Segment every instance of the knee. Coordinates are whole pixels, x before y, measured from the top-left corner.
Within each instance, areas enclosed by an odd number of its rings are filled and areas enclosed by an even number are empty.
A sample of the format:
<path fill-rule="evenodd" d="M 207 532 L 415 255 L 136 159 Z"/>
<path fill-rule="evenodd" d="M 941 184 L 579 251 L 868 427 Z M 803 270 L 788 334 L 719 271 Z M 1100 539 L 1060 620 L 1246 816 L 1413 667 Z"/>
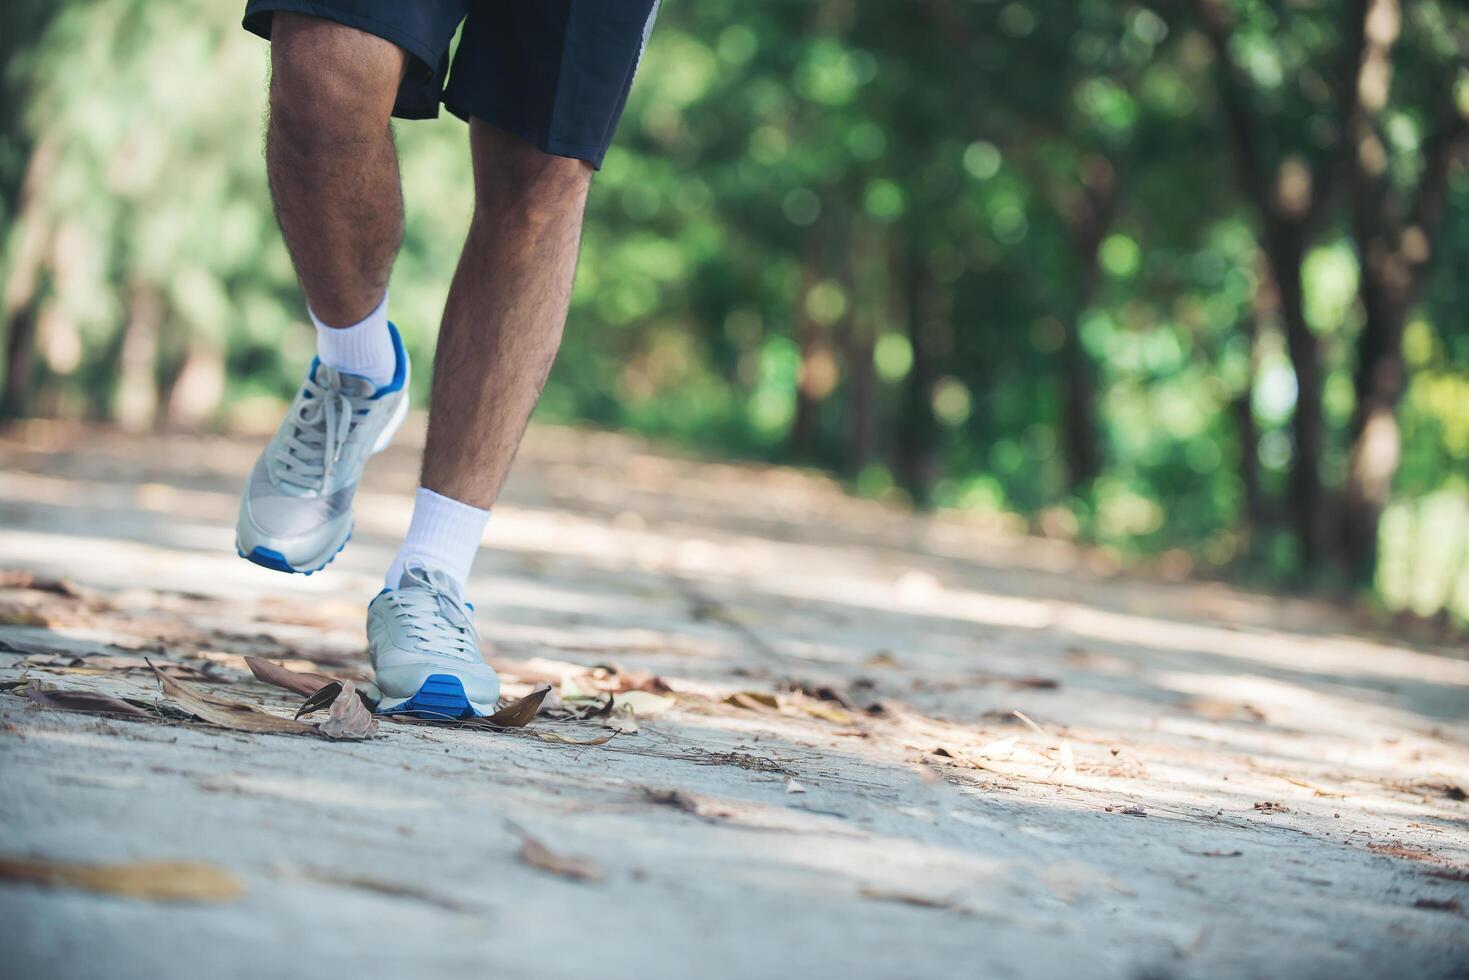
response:
<path fill-rule="evenodd" d="M 473 120 L 476 195 L 475 220 L 502 223 L 508 219 L 519 223 L 538 224 L 562 218 L 569 212 L 580 212 L 591 182 L 592 168 L 583 161 L 545 153 L 526 141 L 489 127 Z"/>
<path fill-rule="evenodd" d="M 406 63 L 406 54 L 391 42 L 328 20 L 283 12 L 275 14 L 272 22 L 270 101 L 272 125 L 297 144 L 379 136 L 387 125 Z"/>

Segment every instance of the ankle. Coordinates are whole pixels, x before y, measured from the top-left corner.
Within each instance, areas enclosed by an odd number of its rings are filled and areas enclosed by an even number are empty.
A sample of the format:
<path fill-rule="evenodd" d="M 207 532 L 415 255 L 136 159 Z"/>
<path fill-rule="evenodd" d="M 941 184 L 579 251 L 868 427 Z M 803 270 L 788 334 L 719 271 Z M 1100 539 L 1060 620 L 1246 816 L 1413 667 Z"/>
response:
<path fill-rule="evenodd" d="M 398 588 L 405 563 L 415 558 L 429 568 L 441 570 L 455 582 L 462 594 L 490 512 L 420 487 L 416 492 L 413 514 L 408 534 L 388 570 L 386 584 L 388 588 Z"/>
<path fill-rule="evenodd" d="M 360 321 L 343 326 L 331 326 L 319 319 L 315 311 L 307 309 L 316 330 L 318 358 L 323 363 L 345 373 L 364 376 L 379 388 L 391 381 L 396 371 L 398 353 L 388 326 L 387 310 L 388 298 L 385 291 L 381 302 Z"/>

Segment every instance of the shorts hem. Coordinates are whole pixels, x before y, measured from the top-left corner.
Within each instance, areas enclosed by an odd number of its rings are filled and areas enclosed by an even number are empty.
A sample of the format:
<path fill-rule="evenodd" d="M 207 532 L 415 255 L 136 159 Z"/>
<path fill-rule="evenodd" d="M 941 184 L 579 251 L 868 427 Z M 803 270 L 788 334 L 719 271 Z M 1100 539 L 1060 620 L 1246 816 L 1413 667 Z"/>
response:
<path fill-rule="evenodd" d="M 450 113 L 467 122 L 473 117 L 500 130 L 529 142 L 544 153 L 583 161 L 591 165 L 594 170 L 600 170 L 608 148 L 600 144 L 572 142 L 553 138 L 531 131 L 525 127 L 509 123 L 494 116 L 468 108 L 461 102 L 446 95 L 442 103 Z"/>
<path fill-rule="evenodd" d="M 262 16 L 282 11 L 314 16 L 360 30 L 396 44 L 422 63 L 432 76 L 437 76 L 440 53 L 427 43 L 390 24 L 363 15 L 342 11 L 332 6 L 303 0 L 250 0 L 241 23 L 246 30 L 269 41 L 269 20 Z M 432 107 L 394 108 L 393 115 L 400 118 L 415 119 L 435 118 L 438 114 L 437 99 Z"/>

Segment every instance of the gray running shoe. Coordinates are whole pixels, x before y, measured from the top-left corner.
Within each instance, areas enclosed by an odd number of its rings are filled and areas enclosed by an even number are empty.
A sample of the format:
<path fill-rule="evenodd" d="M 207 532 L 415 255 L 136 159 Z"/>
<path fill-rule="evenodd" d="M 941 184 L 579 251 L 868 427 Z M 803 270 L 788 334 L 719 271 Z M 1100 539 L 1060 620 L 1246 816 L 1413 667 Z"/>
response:
<path fill-rule="evenodd" d="M 463 600 L 455 582 L 442 572 L 410 559 L 396 589 L 385 589 L 369 604 L 367 620 L 368 651 L 376 674 L 376 684 L 382 696 L 377 709 L 381 714 L 411 713 L 422 717 L 453 718 L 480 717 L 495 712 L 500 686 L 496 673 L 483 659 L 470 608 Z"/>
<path fill-rule="evenodd" d="M 385 449 L 407 415 L 409 360 L 396 327 L 388 324 L 399 361 L 392 382 L 380 388 L 361 376 L 342 373 L 315 360 L 279 429 L 256 462 L 243 492 L 237 525 L 238 554 L 256 564 L 279 571 L 310 574 L 325 567 L 345 545 L 353 530 L 351 504 L 369 456 Z"/>

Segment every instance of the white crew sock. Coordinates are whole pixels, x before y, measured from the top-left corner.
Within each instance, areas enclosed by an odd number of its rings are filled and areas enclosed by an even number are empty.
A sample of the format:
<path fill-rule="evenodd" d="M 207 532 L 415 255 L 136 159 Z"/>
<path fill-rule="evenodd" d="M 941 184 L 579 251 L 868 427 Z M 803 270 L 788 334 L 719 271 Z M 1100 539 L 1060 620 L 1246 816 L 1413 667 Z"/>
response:
<path fill-rule="evenodd" d="M 431 490 L 421 487 L 416 490 L 414 509 L 408 533 L 387 573 L 386 583 L 389 588 L 398 588 L 406 561 L 416 558 L 429 567 L 438 569 L 449 575 L 458 585 L 462 594 L 490 512 L 441 495 Z"/>
<path fill-rule="evenodd" d="M 317 332 L 317 349 L 319 361 L 342 372 L 365 377 L 380 388 L 391 381 L 395 373 L 397 356 L 388 327 L 387 309 L 388 299 L 386 291 L 382 301 L 368 316 L 356 324 L 340 327 L 326 325 L 308 308 L 308 312 Z"/>

